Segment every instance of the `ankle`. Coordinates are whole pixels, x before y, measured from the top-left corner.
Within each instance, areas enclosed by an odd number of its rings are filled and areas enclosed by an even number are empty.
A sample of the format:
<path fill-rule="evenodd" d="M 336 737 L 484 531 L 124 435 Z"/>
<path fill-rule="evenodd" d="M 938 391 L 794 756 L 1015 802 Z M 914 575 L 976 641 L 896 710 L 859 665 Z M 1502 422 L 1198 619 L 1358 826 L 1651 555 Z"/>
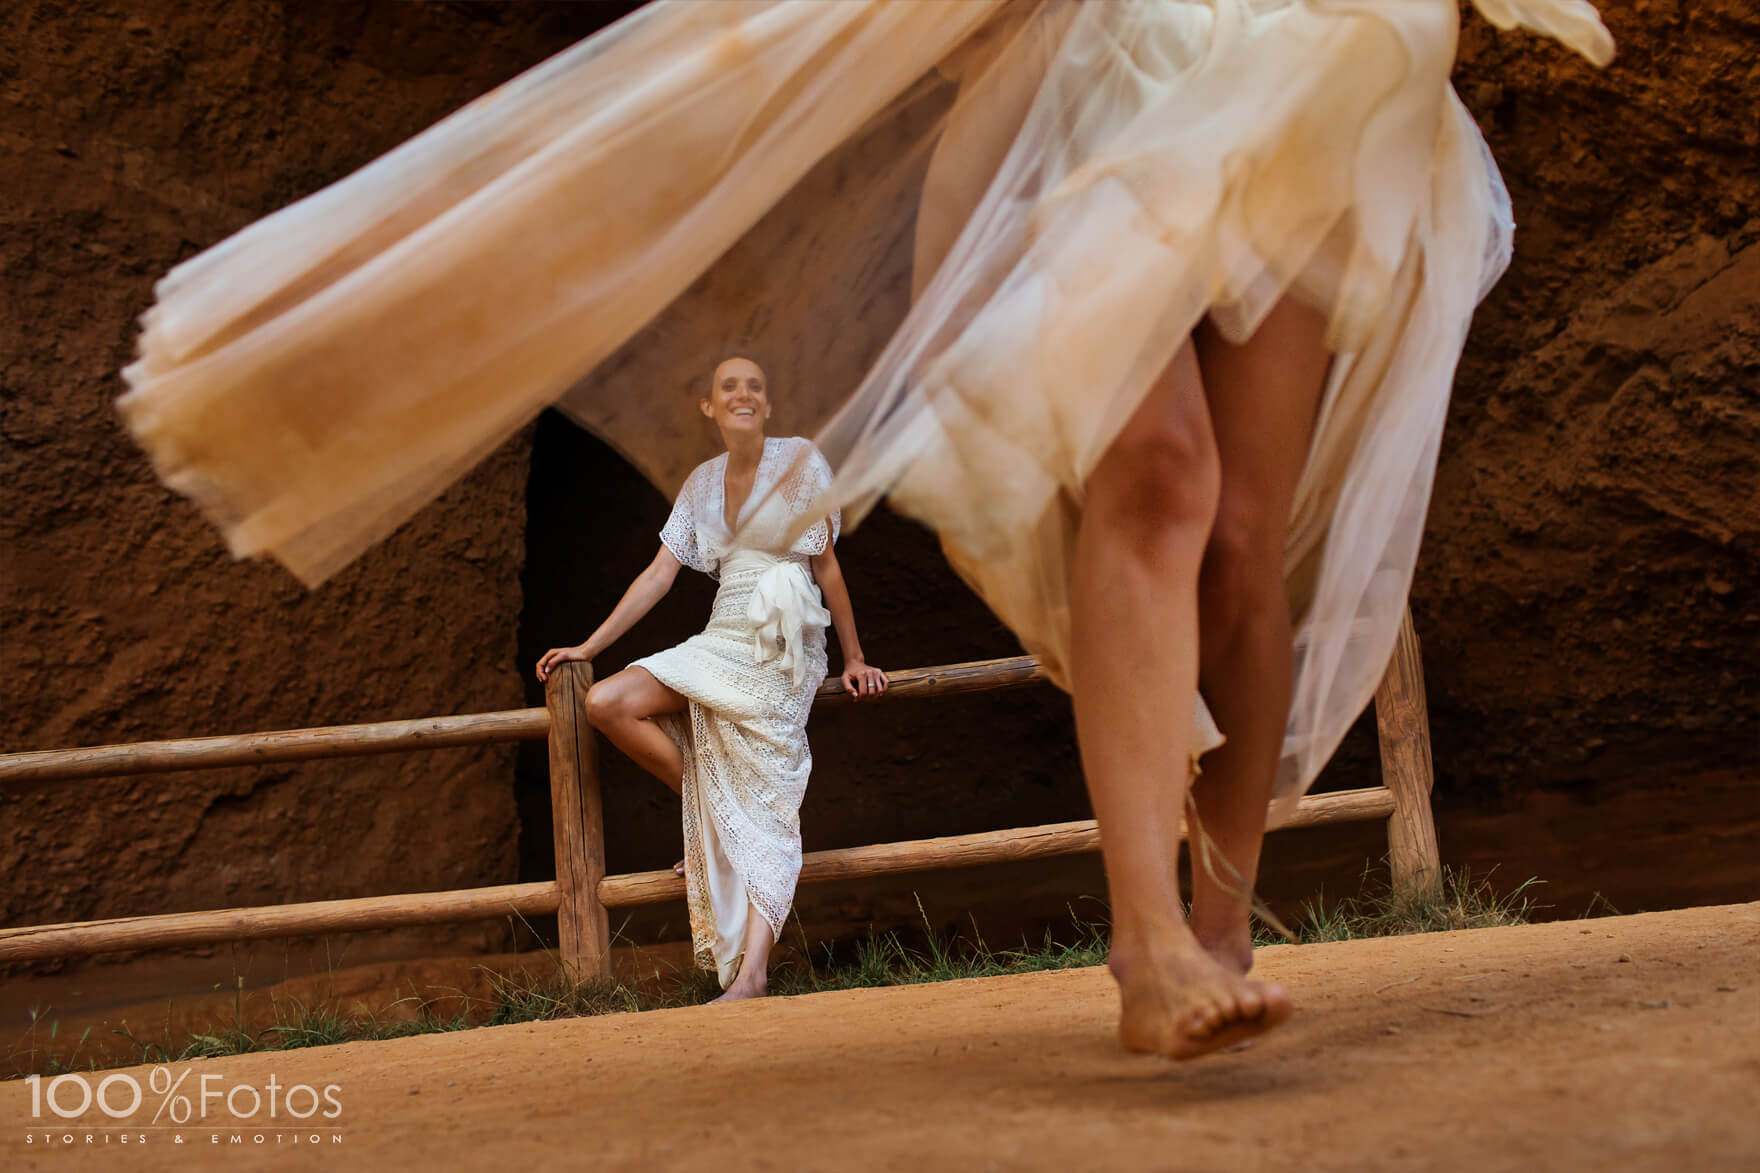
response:
<path fill-rule="evenodd" d="M 1111 952 L 1132 956 L 1145 956 L 1178 948 L 1190 941 L 1191 928 L 1182 905 L 1176 904 L 1170 910 L 1149 915 L 1115 910 L 1111 925 Z"/>
<path fill-rule="evenodd" d="M 1107 964 L 1115 979 L 1122 983 L 1134 978 L 1150 977 L 1171 963 L 1177 966 L 1182 960 L 1204 953 L 1203 947 L 1183 921 L 1153 932 L 1115 930 Z"/>
<path fill-rule="evenodd" d="M 1249 929 L 1241 929 L 1215 933 L 1197 932 L 1197 939 L 1209 955 L 1225 967 L 1242 976 L 1248 975 L 1254 965 L 1254 948 Z"/>
<path fill-rule="evenodd" d="M 1250 939 L 1251 927 L 1251 907 L 1233 897 L 1212 901 L 1201 901 L 1195 906 L 1188 922 L 1194 935 L 1202 942 L 1236 938 Z"/>

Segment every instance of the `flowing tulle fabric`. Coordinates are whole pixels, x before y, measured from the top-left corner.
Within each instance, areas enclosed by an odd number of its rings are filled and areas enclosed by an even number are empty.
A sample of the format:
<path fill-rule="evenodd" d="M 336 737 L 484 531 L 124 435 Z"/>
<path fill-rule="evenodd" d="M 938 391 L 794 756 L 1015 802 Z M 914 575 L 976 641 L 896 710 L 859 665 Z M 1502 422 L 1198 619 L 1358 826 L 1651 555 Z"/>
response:
<path fill-rule="evenodd" d="M 485 96 L 353 175 L 253 225 L 174 270 L 159 283 L 118 408 L 165 482 L 203 507 L 238 556 L 269 553 L 314 586 L 394 529 L 589 372 L 686 289 L 814 165 L 856 132 L 993 13 L 993 0 L 923 0 L 913 3 L 723 0 L 653 4 Z M 616 389 L 625 403 L 590 404 L 586 417 L 670 494 L 708 451 L 666 443 L 683 428 L 674 416 L 641 402 L 653 389 Z"/>
<path fill-rule="evenodd" d="M 1334 360 L 1296 499 L 1285 570 L 1296 624 L 1296 682 L 1276 791 L 1285 800 L 1303 793 L 1372 696 L 1392 649 L 1412 577 L 1453 376 L 1475 305 L 1508 265 L 1513 225 L 1508 196 L 1478 130 L 1448 84 L 1459 17 L 1453 4 L 1364 1 L 1151 2 L 1038 7 L 964 84 L 927 181 L 916 256 L 921 295 L 879 362 L 819 441 L 839 473 L 830 498 L 855 523 L 882 495 L 939 531 L 953 563 L 1059 681 L 1067 679 L 1070 574 L 1085 480 L 1147 389 L 1206 315 L 1231 339 L 1246 339 L 1278 299 L 1291 295 L 1326 311 Z M 1611 47 L 1593 11 L 1580 4 L 1496 5 L 1496 14 L 1571 35 L 1586 54 L 1604 61 Z M 971 144 L 1010 144 L 986 184 L 974 181 Z M 1218 740 L 1203 712 L 1193 742 L 1201 752 Z M 961 225 L 950 244 L 932 238 L 944 224 Z"/>
<path fill-rule="evenodd" d="M 1454 0 L 1047 0 L 655 5 L 487 97 L 371 166 L 178 268 L 162 283 L 121 408 L 166 481 L 201 503 L 239 554 L 270 553 L 314 583 L 373 543 L 551 401 L 602 435 L 669 493 L 706 453 L 677 354 L 706 371 L 717 334 L 794 331 L 797 368 L 779 426 L 817 434 L 836 476 L 820 512 L 839 506 L 852 524 L 883 498 L 939 530 L 957 568 L 1060 680 L 1067 674 L 1069 566 L 1086 477 L 1152 381 L 1204 316 L 1243 339 L 1281 297 L 1295 296 L 1325 311 L 1335 357 L 1300 488 L 1286 558 L 1297 629 L 1297 681 L 1277 793 L 1302 792 L 1370 697 L 1391 650 L 1414 564 L 1452 377 L 1474 306 L 1509 259 L 1510 205 L 1481 137 L 1448 85 L 1459 16 Z M 1548 32 L 1600 63 L 1612 53 L 1605 29 L 1582 0 L 1476 0 L 1492 21 Z M 854 363 L 862 375 L 843 383 L 814 374 Z M 1196 745 L 1217 739 L 1201 710 Z"/>

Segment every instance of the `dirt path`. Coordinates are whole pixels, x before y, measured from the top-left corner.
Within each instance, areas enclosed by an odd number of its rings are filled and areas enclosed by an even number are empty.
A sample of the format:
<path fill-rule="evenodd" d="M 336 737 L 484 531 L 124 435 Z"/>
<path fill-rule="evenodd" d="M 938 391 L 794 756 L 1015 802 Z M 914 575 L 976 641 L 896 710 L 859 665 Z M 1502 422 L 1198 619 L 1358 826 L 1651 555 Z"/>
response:
<path fill-rule="evenodd" d="M 101 1132 L 95 1110 L 74 1126 L 31 1127 L 31 1088 L 17 1080 L 0 1087 L 0 1164 L 10 1170 L 75 1168 L 574 1169 L 1214 1169 L 1731 1170 L 1760 1168 L 1760 903 L 1588 921 L 1262 951 L 1261 971 L 1293 989 L 1299 1014 L 1287 1028 L 1243 1051 L 1180 1067 L 1118 1051 L 1110 1036 L 1115 996 L 1103 970 L 1085 970 L 527 1025 L 179 1065 L 181 1095 L 210 1088 L 338 1084 L 340 1142 L 310 1129 L 142 1127 L 161 1098 L 151 1093 L 127 1126 Z M 126 1086 L 115 1085 L 110 1103 L 126 1105 Z M 209 1120 L 229 1120 L 216 1098 Z"/>

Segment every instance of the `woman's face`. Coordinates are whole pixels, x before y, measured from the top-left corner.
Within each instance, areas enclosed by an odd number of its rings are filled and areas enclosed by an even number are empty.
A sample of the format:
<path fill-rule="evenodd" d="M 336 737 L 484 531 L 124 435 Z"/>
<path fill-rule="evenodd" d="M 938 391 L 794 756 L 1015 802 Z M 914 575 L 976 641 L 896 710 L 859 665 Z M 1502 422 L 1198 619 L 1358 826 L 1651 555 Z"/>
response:
<path fill-rule="evenodd" d="M 702 400 L 700 406 L 704 415 L 714 421 L 723 432 L 762 432 L 771 411 L 764 371 L 752 361 L 742 358 L 731 358 L 722 362 L 715 370 L 709 395 Z"/>

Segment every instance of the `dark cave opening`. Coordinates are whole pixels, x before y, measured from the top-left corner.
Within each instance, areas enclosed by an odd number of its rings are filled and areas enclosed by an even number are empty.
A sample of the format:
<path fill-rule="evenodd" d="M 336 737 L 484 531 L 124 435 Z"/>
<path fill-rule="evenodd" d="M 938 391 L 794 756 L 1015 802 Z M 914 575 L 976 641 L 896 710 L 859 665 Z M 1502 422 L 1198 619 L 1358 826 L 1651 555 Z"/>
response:
<path fill-rule="evenodd" d="M 1047 686 L 1005 692 L 821 709 L 811 720 L 814 774 L 801 814 L 806 851 L 1088 818 L 1067 697 Z M 532 667 L 546 648 L 582 641 L 599 624 L 655 553 L 669 506 L 663 495 L 605 443 L 552 410 L 536 421 L 527 491 L 523 607 L 518 630 L 519 669 L 528 705 L 545 703 Z M 931 533 L 882 508 L 838 544 L 865 650 L 871 662 L 889 670 L 1018 655 L 1020 645 L 948 568 Z M 680 834 L 679 800 L 613 748 L 601 742 L 599 756 L 606 829 L 606 864 L 610 874 L 667 867 L 678 857 Z M 594 665 L 600 677 L 700 631 L 710 609 L 715 584 L 687 570 L 664 600 Z M 524 743 L 517 758 L 515 791 L 520 823 L 518 878 L 523 883 L 555 876 L 546 748 L 542 743 Z M 835 645 L 830 654 L 833 673 L 842 665 Z"/>

